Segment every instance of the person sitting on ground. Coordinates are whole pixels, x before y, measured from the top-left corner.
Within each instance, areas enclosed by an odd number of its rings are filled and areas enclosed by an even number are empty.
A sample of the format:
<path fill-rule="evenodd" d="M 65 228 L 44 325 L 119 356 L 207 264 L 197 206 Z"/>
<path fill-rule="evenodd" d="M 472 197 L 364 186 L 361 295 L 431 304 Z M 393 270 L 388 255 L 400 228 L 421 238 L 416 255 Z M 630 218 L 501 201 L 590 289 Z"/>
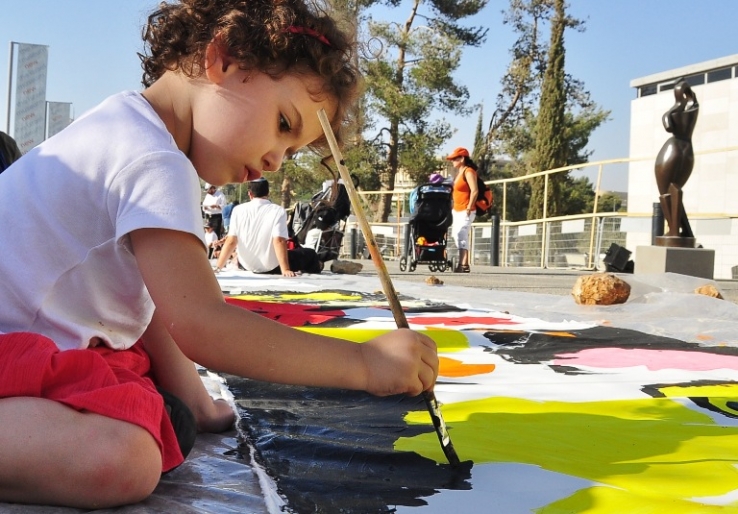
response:
<path fill-rule="evenodd" d="M 194 364 L 225 374 L 299 386 L 362 390 L 381 396 L 431 391 L 438 375 L 437 345 L 425 334 L 404 328 L 381 334 L 361 344 L 321 334 L 303 332 L 225 301 L 207 257 L 200 209 L 201 181 L 221 185 L 248 181 L 278 170 L 286 157 L 307 146 L 321 153 L 329 151 L 317 112 L 324 109 L 340 142 L 342 128 L 347 128 L 359 93 L 360 74 L 355 64 L 355 38 L 343 32 L 323 8 L 305 0 L 159 0 L 143 32 L 143 91 L 117 93 L 76 119 L 68 128 L 32 149 L 0 175 L 0 267 L 0 502 L 28 503 L 80 509 L 108 509 L 141 501 L 153 493 L 163 474 L 179 466 L 195 443 L 196 431 L 227 431 L 236 417 L 228 402 L 212 400 Z M 18 201 L 19 192 L 33 191 L 33 201 Z M 83 193 L 85 201 L 70 201 Z"/>
<path fill-rule="evenodd" d="M 229 229 L 231 216 L 232 211 L 235 206 L 239 205 L 240 202 L 238 200 L 234 200 L 229 203 L 224 207 L 222 212 L 223 230 L 223 234 L 227 234 Z"/>
<path fill-rule="evenodd" d="M 287 245 L 288 234 L 286 209 L 269 201 L 269 184 L 266 179 L 261 178 L 249 183 L 249 192 L 250 202 L 235 207 L 232 212 L 230 228 L 216 265 L 216 272 L 224 267 L 228 257 L 235 247 L 239 265 L 244 269 L 255 273 L 280 274 L 286 277 L 294 277 L 297 272 L 318 273 L 322 272 L 322 264 L 314 249 L 301 247 L 288 250 Z"/>
<path fill-rule="evenodd" d="M 208 249 L 208 258 L 213 258 L 213 254 L 216 246 L 219 240 L 215 231 L 215 224 L 213 221 L 209 221 L 204 225 L 205 231 L 205 242 Z"/>

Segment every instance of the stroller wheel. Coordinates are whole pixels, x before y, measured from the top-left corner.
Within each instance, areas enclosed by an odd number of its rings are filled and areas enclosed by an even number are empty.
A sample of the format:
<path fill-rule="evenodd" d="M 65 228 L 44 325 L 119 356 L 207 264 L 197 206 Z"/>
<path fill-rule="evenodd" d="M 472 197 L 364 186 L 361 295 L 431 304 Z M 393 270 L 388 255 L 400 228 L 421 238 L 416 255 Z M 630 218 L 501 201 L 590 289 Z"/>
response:
<path fill-rule="evenodd" d="M 437 266 L 437 270 L 442 273 L 446 271 L 447 267 L 447 263 L 445 261 L 440 263 Z"/>
<path fill-rule="evenodd" d="M 406 271 L 407 265 L 407 259 L 406 257 L 402 257 L 399 262 L 399 268 L 401 272 L 402 272 Z"/>
<path fill-rule="evenodd" d="M 438 271 L 438 270 L 435 264 L 431 264 L 427 267 L 429 267 L 429 271 L 434 272 Z"/>
<path fill-rule="evenodd" d="M 410 272 L 414 272 L 416 268 L 416 264 L 415 262 L 411 262 L 409 266 L 409 270 Z"/>

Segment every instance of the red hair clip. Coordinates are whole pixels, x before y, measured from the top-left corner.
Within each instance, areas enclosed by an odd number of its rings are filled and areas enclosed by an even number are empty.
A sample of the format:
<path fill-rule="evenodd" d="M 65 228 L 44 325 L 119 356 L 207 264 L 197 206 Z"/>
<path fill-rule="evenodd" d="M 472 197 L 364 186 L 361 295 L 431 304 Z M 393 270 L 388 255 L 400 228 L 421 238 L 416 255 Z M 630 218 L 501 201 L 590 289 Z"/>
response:
<path fill-rule="evenodd" d="M 328 46 L 331 46 L 330 42 L 324 35 L 320 33 L 315 30 L 308 27 L 298 26 L 289 26 L 285 31 L 295 34 L 304 34 L 315 38 L 322 43 Z"/>

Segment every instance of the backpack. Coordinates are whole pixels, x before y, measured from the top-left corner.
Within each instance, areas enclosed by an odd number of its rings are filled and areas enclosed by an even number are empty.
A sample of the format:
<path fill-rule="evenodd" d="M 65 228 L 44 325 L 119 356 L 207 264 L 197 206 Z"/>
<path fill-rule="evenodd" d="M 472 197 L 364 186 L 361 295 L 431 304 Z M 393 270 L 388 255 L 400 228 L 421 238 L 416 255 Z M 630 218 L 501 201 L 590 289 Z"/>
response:
<path fill-rule="evenodd" d="M 479 174 L 475 171 L 477 182 L 478 193 L 475 205 L 476 207 L 476 216 L 481 216 L 489 211 L 493 202 L 493 195 L 490 189 L 479 176 Z"/>

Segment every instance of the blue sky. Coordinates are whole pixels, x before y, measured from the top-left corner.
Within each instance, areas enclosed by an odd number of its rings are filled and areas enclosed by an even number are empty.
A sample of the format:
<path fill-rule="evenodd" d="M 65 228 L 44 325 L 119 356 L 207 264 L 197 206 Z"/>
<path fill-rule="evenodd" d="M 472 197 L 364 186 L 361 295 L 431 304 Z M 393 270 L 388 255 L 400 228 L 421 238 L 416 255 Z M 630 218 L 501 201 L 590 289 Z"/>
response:
<path fill-rule="evenodd" d="M 632 79 L 671 69 L 738 53 L 738 41 L 733 37 L 738 16 L 738 2 L 731 0 L 569 0 L 571 14 L 586 21 L 586 32 L 566 31 L 566 71 L 582 80 L 596 102 L 611 113 L 610 120 L 594 133 L 588 149 L 594 150 L 591 160 L 618 158 L 628 156 L 630 103 L 636 92 L 628 86 Z M 0 129 L 5 129 L 9 41 L 49 45 L 48 101 L 72 102 L 75 115 L 79 115 L 108 96 L 122 90 L 140 88 L 141 71 L 136 52 L 141 50 L 140 29 L 157 0 L 0 0 L 3 10 L 0 20 L 0 42 L 6 45 L 6 52 L 0 51 L 0 76 L 4 77 L 0 107 Z M 471 102 L 484 105 L 485 127 L 493 110 L 500 79 L 509 63 L 509 50 L 515 35 L 502 22 L 502 11 L 509 3 L 505 0 L 490 0 L 488 6 L 467 23 L 489 27 L 487 41 L 482 47 L 465 51 L 457 75 L 458 80 L 469 88 Z M 446 116 L 457 130 L 447 147 L 472 146 L 478 113 L 466 119 Z M 400 8 L 380 13 L 382 17 L 395 15 L 400 22 L 408 16 L 408 0 Z M 610 188 L 621 189 L 619 181 Z"/>

